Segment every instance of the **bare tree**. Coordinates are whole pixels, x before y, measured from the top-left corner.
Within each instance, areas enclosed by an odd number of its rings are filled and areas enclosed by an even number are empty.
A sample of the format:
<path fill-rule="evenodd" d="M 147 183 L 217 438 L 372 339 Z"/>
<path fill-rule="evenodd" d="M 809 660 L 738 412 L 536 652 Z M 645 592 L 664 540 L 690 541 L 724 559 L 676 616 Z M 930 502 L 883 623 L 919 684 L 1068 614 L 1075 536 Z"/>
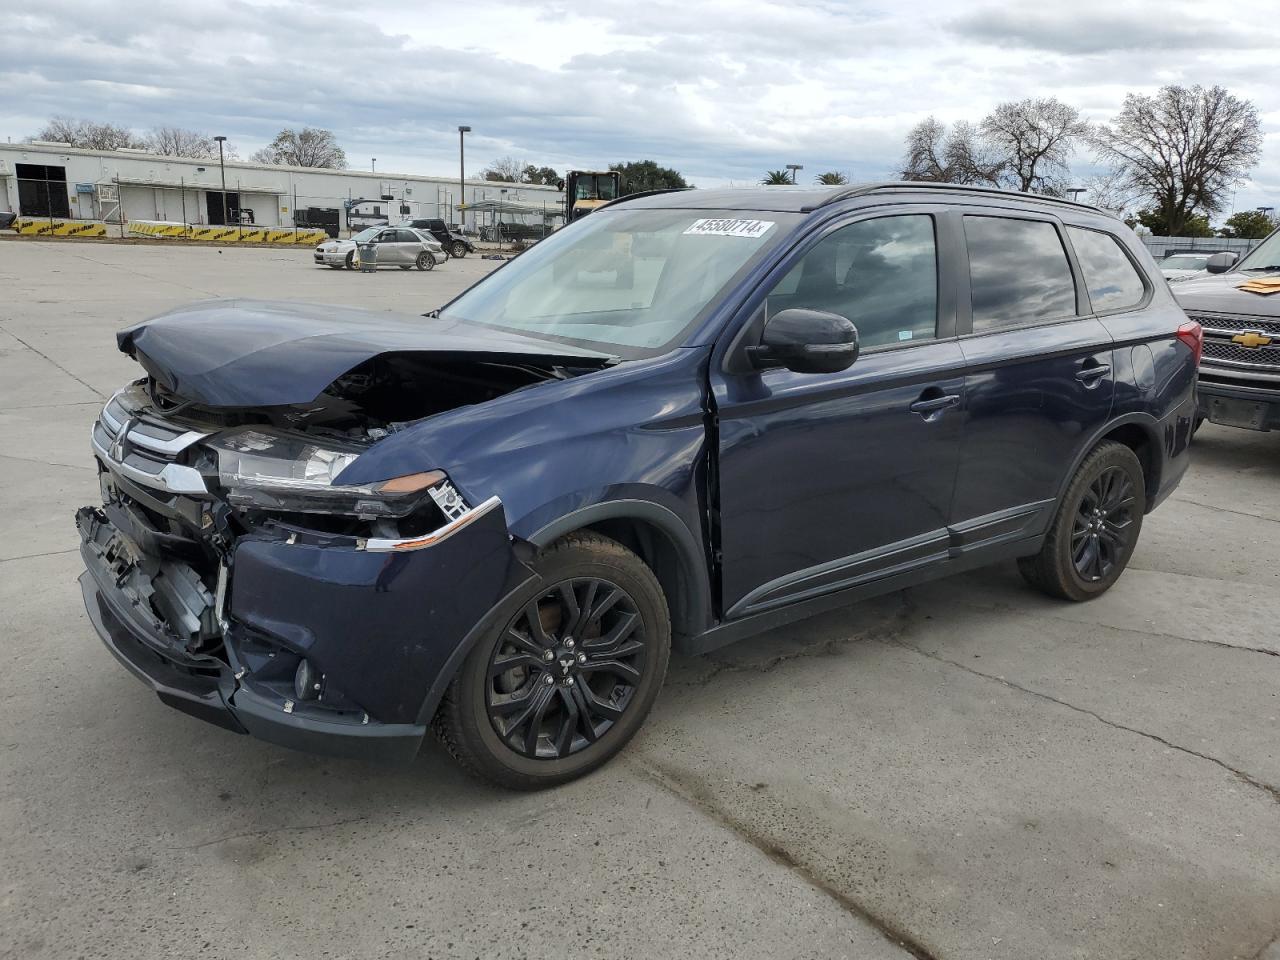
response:
<path fill-rule="evenodd" d="M 521 182 L 528 165 L 525 161 L 509 156 L 494 159 L 482 172 L 481 176 L 484 180 L 499 182 Z"/>
<path fill-rule="evenodd" d="M 1179 235 L 1197 211 L 1211 214 L 1223 208 L 1229 188 L 1258 163 L 1262 142 L 1257 113 L 1252 103 L 1232 96 L 1224 88 L 1172 85 L 1161 88 L 1154 96 L 1127 94 L 1122 110 L 1112 123 L 1098 128 L 1093 139 L 1100 157 L 1121 169 L 1128 183 L 1155 204 L 1171 235 Z"/>
<path fill-rule="evenodd" d="M 917 124 L 907 135 L 905 160 L 901 175 L 904 180 L 969 184 L 997 185 L 1003 169 L 1001 161 L 982 141 L 972 125 L 963 121 L 956 122 L 949 132 L 943 123 L 931 116 Z"/>
<path fill-rule="evenodd" d="M 1134 205 L 1141 197 L 1141 192 L 1135 189 L 1129 182 L 1125 172 L 1118 169 L 1108 169 L 1083 178 L 1079 185 L 1084 190 L 1083 201 L 1120 216 L 1131 212 Z"/>
<path fill-rule="evenodd" d="M 342 169 L 348 167 L 345 152 L 338 144 L 332 131 L 314 128 L 304 128 L 300 131 L 287 128 L 281 131 L 268 146 L 255 152 L 251 157 L 254 162 L 277 165 L 319 168 Z"/>
<path fill-rule="evenodd" d="M 108 123 L 55 115 L 32 139 L 67 143 L 75 147 L 103 150 L 116 150 L 122 148 L 140 148 L 145 144 L 126 127 Z"/>
<path fill-rule="evenodd" d="M 159 126 L 152 129 L 145 138 L 146 147 L 152 152 L 160 155 L 201 159 L 217 159 L 219 155 L 217 142 L 209 134 L 177 127 Z M 223 156 L 227 159 L 235 159 L 238 155 L 236 149 L 231 144 L 223 143 Z"/>
<path fill-rule="evenodd" d="M 1002 178 L 1007 185 L 1020 191 L 1059 194 L 1067 184 L 1068 168 L 1067 162 L 1077 142 L 1089 132 L 1088 124 L 1081 120 L 1078 110 L 1051 98 L 1027 98 L 1021 101 L 1001 103 L 981 122 L 980 133 L 987 147 L 1002 160 Z"/>

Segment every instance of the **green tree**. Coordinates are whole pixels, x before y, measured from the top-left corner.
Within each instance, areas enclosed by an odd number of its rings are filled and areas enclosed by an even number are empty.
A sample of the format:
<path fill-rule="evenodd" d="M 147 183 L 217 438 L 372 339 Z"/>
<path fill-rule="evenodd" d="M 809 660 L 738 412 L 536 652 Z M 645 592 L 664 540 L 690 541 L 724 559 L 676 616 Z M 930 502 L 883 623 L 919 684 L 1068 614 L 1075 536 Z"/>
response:
<path fill-rule="evenodd" d="M 662 167 L 652 160 L 610 163 L 608 169 L 622 174 L 622 195 L 654 190 L 675 189 L 685 189 L 689 186 L 682 175 L 674 169 Z"/>
<path fill-rule="evenodd" d="M 524 167 L 520 182 L 537 185 L 554 185 L 561 179 L 555 169 L 548 166 L 539 167 L 529 164 Z"/>
<path fill-rule="evenodd" d="M 1256 210 L 1252 211 L 1241 211 L 1234 214 L 1225 221 L 1224 227 L 1220 232 L 1223 237 L 1250 239 L 1261 239 L 1267 236 L 1280 225 L 1280 219 L 1274 219 L 1264 212 Z"/>
<path fill-rule="evenodd" d="M 1171 236 L 1201 238 L 1209 238 L 1215 235 L 1209 223 L 1208 215 L 1193 215 L 1183 218 L 1175 233 L 1163 211 L 1158 208 L 1141 209 L 1137 214 L 1137 222 L 1148 229 L 1154 236 Z"/>
<path fill-rule="evenodd" d="M 847 175 L 841 172 L 831 171 L 819 174 L 815 179 L 815 183 L 825 185 L 842 185 L 850 183 Z"/>
<path fill-rule="evenodd" d="M 767 171 L 765 175 L 760 182 L 764 185 L 792 185 L 792 179 L 790 172 L 785 170 L 777 170 Z"/>

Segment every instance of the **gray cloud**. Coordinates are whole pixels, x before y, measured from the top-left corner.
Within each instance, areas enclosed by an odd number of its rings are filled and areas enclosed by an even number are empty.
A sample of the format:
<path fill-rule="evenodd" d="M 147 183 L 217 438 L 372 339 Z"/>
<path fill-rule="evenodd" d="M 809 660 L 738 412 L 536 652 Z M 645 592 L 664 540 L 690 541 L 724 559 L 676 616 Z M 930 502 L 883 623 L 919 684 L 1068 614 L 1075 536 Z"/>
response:
<path fill-rule="evenodd" d="M 355 167 L 377 155 L 380 171 L 454 172 L 458 123 L 469 123 L 468 170 L 504 154 L 560 167 L 648 157 L 676 167 L 700 183 L 749 182 L 788 162 L 805 163 L 805 178 L 831 168 L 861 179 L 892 176 L 898 166 L 904 132 L 930 112 L 945 120 L 978 119 L 998 101 L 1048 93 L 1080 106 L 1095 120 L 1113 116 L 1127 91 L 1172 81 L 1222 83 L 1257 102 L 1272 129 L 1280 133 L 1280 95 L 1272 82 L 1277 44 L 1265 30 L 1238 37 L 1230 22 L 1204 21 L 1202 5 L 1184 0 L 1160 0 L 1131 15 L 1115 15 L 1099 0 L 1080 0 L 1066 16 L 989 6 L 957 18 L 944 0 L 904 8 L 869 2 L 744 0 L 599 0 L 591 5 L 485 0 L 429 8 L 416 0 L 380 0 L 375 10 L 300 0 L 234 0 L 211 7 L 205 0 L 115 0 L 107 4 L 44 0 L 7 21 L 6 58 L 0 61 L 0 135 L 29 136 L 53 113 L 114 120 L 141 131 L 158 124 L 175 124 L 227 134 L 245 156 L 285 125 L 313 124 L 334 130 Z M 1239 0 L 1236 21 L 1264 21 L 1268 0 Z M 1258 176 L 1263 184 L 1279 181 L 1275 137 Z"/>

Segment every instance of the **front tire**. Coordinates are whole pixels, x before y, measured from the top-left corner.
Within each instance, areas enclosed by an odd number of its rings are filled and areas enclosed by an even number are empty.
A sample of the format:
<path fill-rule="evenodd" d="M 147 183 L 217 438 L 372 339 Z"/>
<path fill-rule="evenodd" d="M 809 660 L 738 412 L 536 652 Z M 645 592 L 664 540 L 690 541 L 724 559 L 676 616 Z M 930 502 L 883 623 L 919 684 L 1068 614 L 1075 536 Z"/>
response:
<path fill-rule="evenodd" d="M 465 257 L 467 253 L 467 246 L 461 242 L 456 242 L 452 245 L 451 254 L 454 258 L 461 259 Z"/>
<path fill-rule="evenodd" d="M 346 270 L 354 270 L 354 251 L 351 251 L 346 255 L 344 263 Z"/>
<path fill-rule="evenodd" d="M 1048 594 L 1061 599 L 1080 602 L 1099 596 L 1111 587 L 1122 574 L 1136 546 L 1146 508 L 1145 480 L 1141 463 L 1130 448 L 1110 440 L 1099 445 L 1084 460 L 1064 495 L 1040 552 L 1035 556 L 1018 559 L 1019 570 L 1027 582 Z"/>
<path fill-rule="evenodd" d="M 496 629 L 475 647 L 451 683 L 435 719 L 435 729 L 445 748 L 468 772 L 505 788 L 530 790 L 554 786 L 585 775 L 607 762 L 627 744 L 647 717 L 665 678 L 672 637 L 667 601 L 654 574 L 642 560 L 615 541 L 589 532 L 567 535 L 545 551 L 535 565 L 539 577 L 503 604 Z"/>
<path fill-rule="evenodd" d="M 417 269 L 421 271 L 428 271 L 434 268 L 435 264 L 435 259 L 430 253 L 424 251 L 417 256 L 416 263 Z"/>

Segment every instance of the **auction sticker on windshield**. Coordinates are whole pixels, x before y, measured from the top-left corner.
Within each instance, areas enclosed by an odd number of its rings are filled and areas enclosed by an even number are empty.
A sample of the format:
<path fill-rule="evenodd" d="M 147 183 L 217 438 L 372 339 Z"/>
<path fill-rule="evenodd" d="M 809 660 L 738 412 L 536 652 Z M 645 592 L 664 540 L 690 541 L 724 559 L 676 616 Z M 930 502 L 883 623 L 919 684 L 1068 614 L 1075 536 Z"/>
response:
<path fill-rule="evenodd" d="M 684 231 L 684 235 L 708 235 L 753 238 L 759 238 L 775 225 L 775 221 L 769 221 L 746 219 L 698 219 Z"/>

